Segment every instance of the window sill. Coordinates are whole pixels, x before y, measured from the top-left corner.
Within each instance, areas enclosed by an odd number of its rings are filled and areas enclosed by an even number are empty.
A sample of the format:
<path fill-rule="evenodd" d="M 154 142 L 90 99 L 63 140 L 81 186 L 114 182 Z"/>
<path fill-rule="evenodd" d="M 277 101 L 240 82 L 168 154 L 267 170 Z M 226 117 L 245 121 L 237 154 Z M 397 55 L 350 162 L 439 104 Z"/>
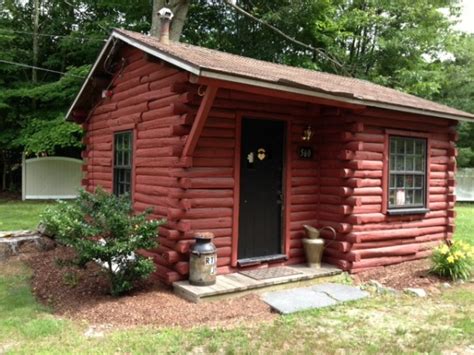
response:
<path fill-rule="evenodd" d="M 425 214 L 431 211 L 430 210 L 426 208 L 402 208 L 398 209 L 391 209 L 387 210 L 387 214 L 390 215 L 396 216 L 399 215 L 406 215 Z"/>

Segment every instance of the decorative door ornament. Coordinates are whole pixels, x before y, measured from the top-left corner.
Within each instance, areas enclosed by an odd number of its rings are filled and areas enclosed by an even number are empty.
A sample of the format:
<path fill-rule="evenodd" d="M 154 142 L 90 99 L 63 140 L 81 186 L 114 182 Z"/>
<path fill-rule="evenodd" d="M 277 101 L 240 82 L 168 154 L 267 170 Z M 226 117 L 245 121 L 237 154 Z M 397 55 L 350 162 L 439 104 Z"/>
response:
<path fill-rule="evenodd" d="M 249 164 L 253 164 L 254 162 L 254 152 L 250 152 L 247 156 L 247 159 Z"/>
<path fill-rule="evenodd" d="M 259 160 L 263 161 L 266 157 L 267 156 L 266 151 L 264 148 L 259 148 L 257 151 L 257 156 Z"/>

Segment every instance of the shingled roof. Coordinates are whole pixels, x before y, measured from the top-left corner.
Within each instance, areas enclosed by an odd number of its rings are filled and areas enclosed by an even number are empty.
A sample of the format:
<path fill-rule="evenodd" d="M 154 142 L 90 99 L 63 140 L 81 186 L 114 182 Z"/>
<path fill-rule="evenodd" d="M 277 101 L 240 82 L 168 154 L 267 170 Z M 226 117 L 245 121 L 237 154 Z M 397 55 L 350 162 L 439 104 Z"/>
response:
<path fill-rule="evenodd" d="M 226 81 L 241 83 L 324 98 L 342 102 L 426 115 L 459 120 L 474 120 L 474 115 L 440 104 L 363 80 L 336 75 L 322 72 L 263 61 L 187 44 L 174 42 L 167 44 L 160 43 L 158 38 L 124 30 L 115 29 L 112 33 L 108 43 L 115 38 L 201 77 L 214 78 Z M 68 115 L 72 112 L 87 84 L 87 81 L 71 108 Z M 105 55 L 105 47 L 101 55 Z M 100 56 L 95 66 L 100 60 Z"/>

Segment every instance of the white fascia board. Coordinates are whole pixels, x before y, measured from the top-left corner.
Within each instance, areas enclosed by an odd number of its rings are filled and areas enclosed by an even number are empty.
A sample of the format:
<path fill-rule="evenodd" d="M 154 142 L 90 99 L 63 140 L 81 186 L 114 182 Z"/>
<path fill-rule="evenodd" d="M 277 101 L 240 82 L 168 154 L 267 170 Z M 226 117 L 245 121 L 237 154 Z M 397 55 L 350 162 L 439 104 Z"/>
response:
<path fill-rule="evenodd" d="M 455 115 L 423 110 L 401 106 L 394 105 L 362 100 L 343 97 L 295 87 L 268 82 L 237 76 L 230 75 L 203 69 L 201 71 L 201 76 L 203 77 L 244 84 L 286 92 L 288 92 L 310 96 L 325 99 L 329 99 L 333 101 L 338 101 L 353 104 L 374 107 L 391 110 L 442 118 L 460 121 L 474 122 L 474 118 L 459 116 Z"/>
<path fill-rule="evenodd" d="M 79 92 L 75 98 L 67 113 L 65 117 L 67 121 L 70 116 L 74 108 L 86 87 L 89 81 L 96 69 L 101 60 L 113 39 L 113 37 L 111 34 L 102 49 L 93 66 L 89 72 Z"/>
<path fill-rule="evenodd" d="M 112 36 L 121 40 L 126 43 L 147 53 L 164 61 L 198 76 L 201 74 L 201 69 L 197 66 L 192 65 L 156 49 L 151 48 L 144 44 L 128 37 L 117 32 L 113 32 Z"/>

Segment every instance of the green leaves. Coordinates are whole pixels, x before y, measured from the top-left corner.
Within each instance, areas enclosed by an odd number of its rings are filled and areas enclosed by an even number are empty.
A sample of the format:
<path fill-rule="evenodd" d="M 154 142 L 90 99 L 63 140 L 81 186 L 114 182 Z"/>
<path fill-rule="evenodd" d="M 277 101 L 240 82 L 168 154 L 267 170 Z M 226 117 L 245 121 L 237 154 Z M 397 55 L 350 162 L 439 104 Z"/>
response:
<path fill-rule="evenodd" d="M 19 146 L 23 146 L 26 155 L 45 153 L 52 155 L 54 154 L 56 149 L 72 147 L 80 148 L 82 145 L 80 139 L 82 135 L 82 128 L 78 125 L 74 123 L 65 121 L 63 115 L 61 114 L 57 118 L 50 120 L 38 119 L 36 118 L 31 120 L 28 124 L 21 132 L 22 133 L 20 137 L 13 141 Z"/>
<path fill-rule="evenodd" d="M 462 241 L 454 241 L 449 245 L 443 244 L 434 249 L 432 256 L 432 263 L 431 272 L 443 277 L 447 277 L 453 280 L 467 280 L 472 273 L 474 266 L 474 247 Z"/>
<path fill-rule="evenodd" d="M 132 289 L 136 280 L 147 277 L 154 269 L 154 262 L 135 253 L 140 249 L 150 249 L 157 246 L 157 228 L 166 222 L 162 220 L 148 220 L 149 212 L 133 215 L 130 201 L 127 196 L 117 197 L 106 192 L 101 189 L 97 189 L 94 194 L 81 190 L 77 200 L 69 202 L 61 202 L 47 209 L 42 215 L 41 222 L 49 233 L 54 234 L 59 241 L 73 248 L 77 253 L 79 261 L 83 265 L 90 261 L 100 262 L 105 268 L 111 284 L 111 294 L 120 295 Z"/>
<path fill-rule="evenodd" d="M 81 145 L 82 130 L 80 126 L 74 123 L 64 121 L 64 115 L 65 109 L 72 101 L 82 83 L 81 77 L 85 77 L 90 66 L 84 66 L 77 68 L 73 68 L 58 81 L 34 86 L 30 84 L 17 88 L 0 90 L 0 113 L 4 118 L 0 123 L 0 142 L 4 142 L 3 148 L 12 149 L 23 149 L 27 154 L 54 154 L 57 149 L 75 147 L 80 149 Z M 34 110 L 32 104 L 34 101 Z"/>

